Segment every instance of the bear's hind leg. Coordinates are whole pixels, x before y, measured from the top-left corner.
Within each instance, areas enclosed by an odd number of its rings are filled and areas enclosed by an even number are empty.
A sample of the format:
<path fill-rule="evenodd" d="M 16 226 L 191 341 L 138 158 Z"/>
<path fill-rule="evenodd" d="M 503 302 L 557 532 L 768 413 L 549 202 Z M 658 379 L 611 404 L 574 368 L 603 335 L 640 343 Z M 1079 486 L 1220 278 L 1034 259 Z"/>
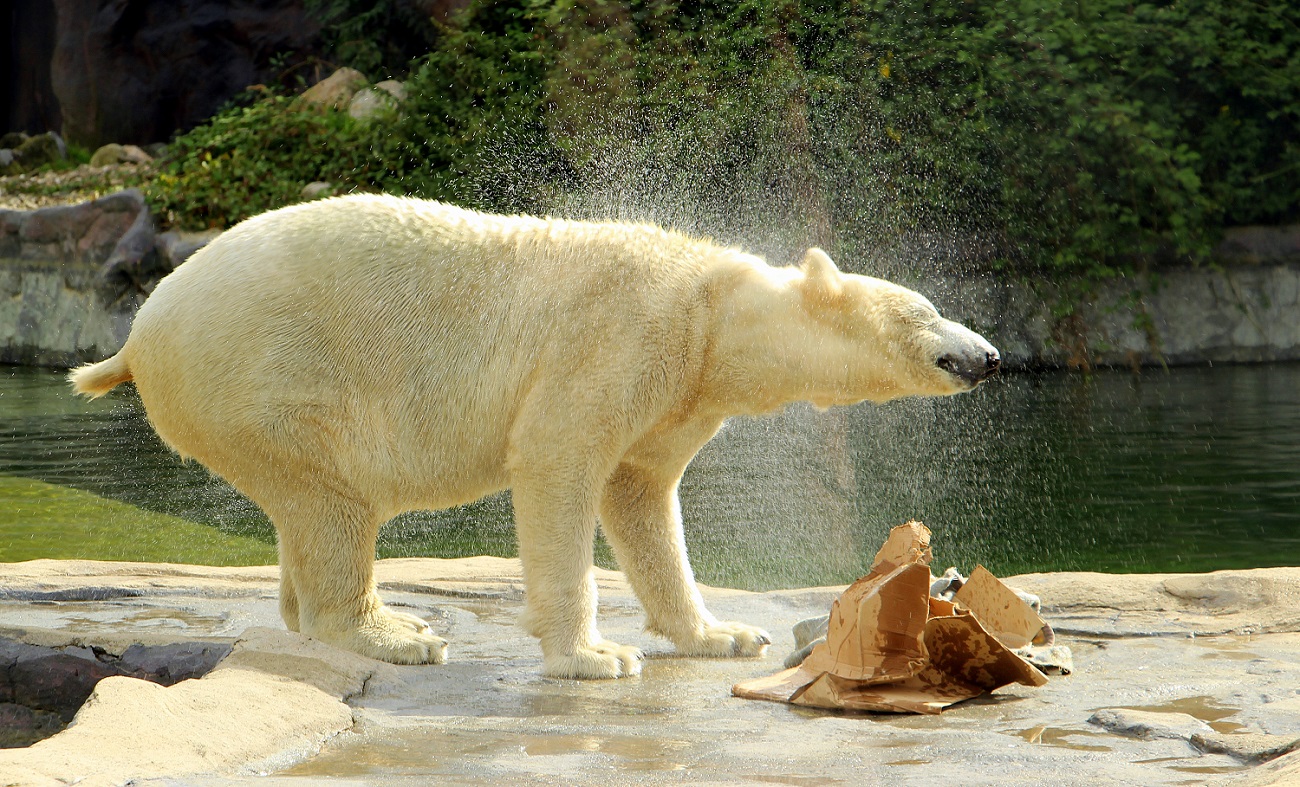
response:
<path fill-rule="evenodd" d="M 291 563 L 285 559 L 282 546 L 280 558 L 280 590 L 279 607 L 282 619 L 289 630 L 296 632 L 300 631 L 300 623 L 297 593 L 292 577 Z M 279 540 L 283 545 L 283 539 Z"/>
<path fill-rule="evenodd" d="M 446 661 L 447 641 L 433 635 L 428 625 L 414 615 L 389 609 L 379 598 L 373 578 L 374 551 L 380 518 L 368 507 L 332 490 L 317 488 L 298 488 L 296 498 L 266 508 L 279 534 L 283 590 L 290 590 L 292 598 L 282 599 L 281 608 L 287 625 L 292 628 L 294 615 L 300 632 L 340 648 L 385 661 L 402 664 L 442 663 Z"/>
<path fill-rule="evenodd" d="M 686 656 L 732 657 L 761 656 L 771 642 L 770 634 L 759 628 L 738 622 L 719 622 L 706 608 L 696 585 L 686 552 L 677 493 L 677 479 L 666 480 L 643 468 L 625 464 L 619 466 L 606 487 L 601 506 L 601 523 L 617 559 L 647 613 L 647 630 L 673 640 L 679 654 Z"/>

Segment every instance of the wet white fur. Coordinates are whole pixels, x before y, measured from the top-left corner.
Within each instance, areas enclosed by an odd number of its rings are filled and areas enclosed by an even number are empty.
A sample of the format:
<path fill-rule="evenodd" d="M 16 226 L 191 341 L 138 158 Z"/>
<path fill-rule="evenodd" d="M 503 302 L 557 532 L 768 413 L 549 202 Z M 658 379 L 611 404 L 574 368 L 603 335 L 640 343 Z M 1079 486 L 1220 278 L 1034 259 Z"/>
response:
<path fill-rule="evenodd" d="M 773 268 L 754 256 L 649 226 L 485 215 L 441 204 L 381 196 L 354 196 L 304 204 L 262 215 L 231 229 L 162 281 L 139 313 L 124 349 L 112 359 L 73 372 L 77 389 L 95 396 L 133 377 L 152 424 L 167 444 L 221 475 L 261 506 L 275 523 L 280 541 L 282 615 L 290 628 L 368 656 L 400 663 L 442 662 L 447 645 L 416 617 L 388 610 L 377 595 L 371 570 L 379 525 L 404 510 L 445 508 L 510 488 L 527 588 L 526 626 L 541 640 L 546 675 L 606 679 L 638 673 L 640 652 L 602 639 L 596 629 L 591 547 L 598 521 L 644 607 L 648 630 L 670 639 L 683 655 L 760 655 L 769 638 L 755 626 L 717 621 L 705 608 L 692 576 L 683 539 L 676 486 L 689 461 L 731 415 L 769 412 L 801 399 L 823 406 L 960 392 L 971 386 L 935 366 L 939 354 L 989 346 L 978 336 L 942 318 L 921 295 L 882 280 L 840 273 L 824 253 L 810 249 L 800 268 Z"/>

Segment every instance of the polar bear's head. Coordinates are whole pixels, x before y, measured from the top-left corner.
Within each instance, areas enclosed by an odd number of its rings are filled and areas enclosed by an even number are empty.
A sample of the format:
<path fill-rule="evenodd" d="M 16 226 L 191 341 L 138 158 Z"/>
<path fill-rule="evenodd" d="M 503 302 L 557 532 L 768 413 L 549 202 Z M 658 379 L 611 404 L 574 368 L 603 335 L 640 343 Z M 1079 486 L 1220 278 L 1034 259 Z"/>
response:
<path fill-rule="evenodd" d="M 808 250 L 799 269 L 803 279 L 796 282 L 809 315 L 826 328 L 825 348 L 843 357 L 825 359 L 843 376 L 843 388 L 815 404 L 843 404 L 866 399 L 880 401 L 908 395 L 948 395 L 971 390 L 1000 368 L 999 352 L 979 334 L 941 316 L 931 302 L 917 292 L 881 279 L 840 272 L 826 253 L 816 248 Z"/>

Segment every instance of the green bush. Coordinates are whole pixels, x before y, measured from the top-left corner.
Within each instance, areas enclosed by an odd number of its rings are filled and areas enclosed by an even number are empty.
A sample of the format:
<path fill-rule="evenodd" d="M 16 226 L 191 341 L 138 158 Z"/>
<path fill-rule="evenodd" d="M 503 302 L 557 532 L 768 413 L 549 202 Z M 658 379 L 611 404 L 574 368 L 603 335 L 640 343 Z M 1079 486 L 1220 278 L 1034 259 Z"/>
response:
<path fill-rule="evenodd" d="M 425 54 L 437 45 L 439 29 L 426 12 L 430 4 L 418 0 L 306 0 L 306 7 L 317 15 L 321 22 L 321 38 L 328 55 L 338 64 L 356 69 L 373 79 L 399 78 L 406 73 L 411 60 Z"/>
<path fill-rule="evenodd" d="M 1290 4 L 1255 4 L 1207 0 L 1133 5 L 1127 2 L 928 3 L 913 1 L 874 4 L 862 15 L 863 37 L 874 57 L 867 70 L 887 125 L 907 131 L 905 158 L 954 199 L 954 206 L 997 234 L 1013 260 L 1032 265 L 1099 271 L 1172 251 L 1182 255 L 1204 253 L 1224 224 L 1292 221 L 1300 204 L 1300 150 L 1293 133 L 1300 116 L 1300 84 L 1293 78 L 1300 60 L 1300 10 Z"/>
<path fill-rule="evenodd" d="M 1300 219 L 1300 95 L 1300 7 L 1207 0 L 1133 4 L 1116 0 L 1021 0 L 1005 3 L 924 0 L 679 2 L 675 0 L 479 0 L 435 32 L 431 51 L 411 63 L 407 99 L 396 118 L 362 127 L 335 113 L 302 113 L 280 98 L 226 113 L 178 140 L 153 196 L 184 222 L 219 224 L 292 200 L 310 179 L 452 201 L 483 208 L 651 218 L 735 241 L 766 233 L 784 253 L 814 241 L 853 252 L 884 248 L 924 233 L 975 237 L 994 254 L 984 262 L 1019 270 L 1109 275 L 1117 269 L 1172 255 L 1202 256 L 1225 225 Z M 350 15 L 352 39 L 380 38 L 391 17 Z"/>
<path fill-rule="evenodd" d="M 368 145 L 372 131 L 342 112 L 301 107 L 285 96 L 267 96 L 245 107 L 231 107 L 171 143 L 145 193 L 153 209 L 170 224 L 193 229 L 230 226 L 247 217 L 301 200 L 301 188 L 314 181 L 329 181 L 340 192 L 368 186 L 367 174 L 375 164 Z"/>

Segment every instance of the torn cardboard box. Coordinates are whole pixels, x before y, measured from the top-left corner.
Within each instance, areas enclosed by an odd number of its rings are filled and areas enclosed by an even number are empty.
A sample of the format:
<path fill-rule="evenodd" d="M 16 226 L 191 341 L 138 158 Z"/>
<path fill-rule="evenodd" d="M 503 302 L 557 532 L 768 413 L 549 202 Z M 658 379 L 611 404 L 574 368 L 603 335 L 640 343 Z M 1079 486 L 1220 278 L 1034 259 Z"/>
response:
<path fill-rule="evenodd" d="M 1046 675 L 1013 650 L 1027 646 L 1051 644 L 1051 629 L 1028 603 L 981 566 L 976 568 L 950 601 L 930 596 L 930 531 L 918 521 L 895 527 L 875 558 L 871 572 L 850 586 L 832 605 L 825 641 L 815 646 L 801 664 L 774 675 L 740 683 L 732 688 L 736 697 L 788 702 L 812 707 L 878 711 L 937 713 L 948 706 L 1011 683 L 1038 686 L 1047 683 Z"/>

